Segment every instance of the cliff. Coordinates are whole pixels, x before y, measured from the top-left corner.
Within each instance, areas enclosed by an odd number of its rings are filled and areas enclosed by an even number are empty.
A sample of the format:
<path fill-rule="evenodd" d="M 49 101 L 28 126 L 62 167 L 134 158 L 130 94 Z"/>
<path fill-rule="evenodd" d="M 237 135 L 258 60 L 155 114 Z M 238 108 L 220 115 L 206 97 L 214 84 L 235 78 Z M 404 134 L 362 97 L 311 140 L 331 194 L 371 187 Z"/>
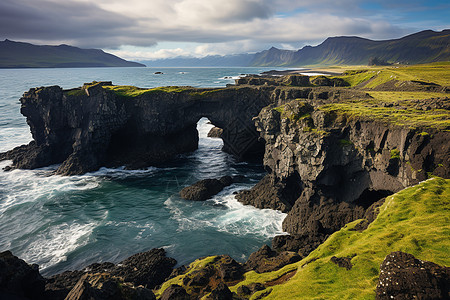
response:
<path fill-rule="evenodd" d="M 172 87 L 149 89 L 142 89 L 124 86 L 113 86 L 111 82 L 85 84 L 81 89 L 64 90 L 57 86 L 30 89 L 21 99 L 21 113 L 26 116 L 34 140 L 29 144 L 0 155 L 0 159 L 12 159 L 14 168 L 31 169 L 61 163 L 56 173 L 66 175 L 81 174 L 96 170 L 102 166 L 124 166 L 134 169 L 160 164 L 180 153 L 190 152 L 196 149 L 198 144 L 197 122 L 202 117 L 208 117 L 213 124 L 223 129 L 224 150 L 242 159 L 249 155 L 262 154 L 263 146 L 259 141 L 252 119 L 265 106 L 269 104 L 270 99 L 267 95 L 267 89 L 259 88 L 240 87 L 223 89 L 196 89 L 188 87 Z"/>

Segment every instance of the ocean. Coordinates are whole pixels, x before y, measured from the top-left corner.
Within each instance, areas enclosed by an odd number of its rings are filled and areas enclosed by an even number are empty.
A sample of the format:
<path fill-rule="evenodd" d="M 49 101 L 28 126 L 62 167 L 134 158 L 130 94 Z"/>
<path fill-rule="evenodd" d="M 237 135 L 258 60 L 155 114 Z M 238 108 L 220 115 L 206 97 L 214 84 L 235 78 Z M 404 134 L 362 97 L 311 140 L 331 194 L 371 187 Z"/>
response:
<path fill-rule="evenodd" d="M 286 215 L 278 211 L 244 206 L 235 199 L 233 192 L 252 187 L 266 174 L 260 164 L 236 161 L 232 156 L 221 151 L 223 141 L 205 136 L 212 127 L 205 117 L 198 122 L 199 140 L 199 150 L 178 156 L 160 168 L 150 167 L 144 170 L 132 170 L 104 168 L 89 174 L 69 177 L 50 175 L 57 165 L 35 170 L 16 170 L 5 172 L 1 170 L 11 162 L 0 161 L 0 251 L 11 250 L 13 254 L 30 263 L 38 263 L 42 275 L 49 276 L 68 270 L 80 269 L 92 263 L 109 261 L 116 263 L 136 253 L 161 247 L 182 266 L 206 255 L 228 254 L 242 262 L 265 243 L 269 244 L 272 237 L 283 233 L 281 224 Z M 101 81 L 111 81 L 117 85 L 133 85 L 147 88 L 162 86 L 224 87 L 243 74 L 256 74 L 269 69 L 265 68 L 85 68 L 81 69 L 0 69 L 0 153 L 31 141 L 31 136 L 26 120 L 20 113 L 20 96 L 30 88 L 53 85 L 69 88 L 82 86 L 84 82 Z M 233 184 L 211 199 L 204 202 L 192 202 L 181 199 L 178 194 L 182 188 L 204 178 L 218 178 L 226 175 L 243 176 L 242 182 Z M 153 74 L 158 71 L 164 74 Z"/>

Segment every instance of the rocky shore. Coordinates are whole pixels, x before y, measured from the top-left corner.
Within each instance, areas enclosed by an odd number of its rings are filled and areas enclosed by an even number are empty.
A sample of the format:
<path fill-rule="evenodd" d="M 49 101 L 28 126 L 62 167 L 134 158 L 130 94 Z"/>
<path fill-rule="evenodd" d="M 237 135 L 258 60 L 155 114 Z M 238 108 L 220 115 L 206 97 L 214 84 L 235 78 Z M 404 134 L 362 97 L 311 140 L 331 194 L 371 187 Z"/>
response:
<path fill-rule="evenodd" d="M 21 112 L 26 116 L 34 139 L 31 143 L 0 154 L 0 160 L 9 159 L 13 161 L 11 168 L 35 168 L 62 163 L 55 173 L 65 175 L 81 174 L 106 166 L 124 165 L 128 168 L 139 168 L 162 163 L 179 154 L 197 149 L 198 137 L 195 125 L 199 118 L 208 117 L 214 125 L 223 130 L 220 136 L 224 142 L 224 150 L 242 159 L 261 155 L 267 174 L 254 188 L 238 193 L 235 197 L 244 204 L 287 212 L 282 229 L 289 234 L 275 237 L 271 247 L 264 245 L 242 265 L 225 255 L 204 259 L 187 267 L 173 268 L 177 261 L 166 257 L 163 248 L 135 255 L 118 264 L 106 263 L 91 265 L 80 271 L 69 271 L 47 279 L 41 277 L 36 266 L 30 266 L 6 251 L 0 257 L 3 272 L 0 283 L 2 293 L 21 299 L 156 299 L 247 299 L 254 295 L 265 297 L 271 293 L 271 287 L 288 281 L 298 270 L 320 258 L 304 260 L 333 234 L 352 224 L 351 230 L 362 233 L 377 219 L 380 209 L 391 195 L 432 177 L 450 178 L 450 133 L 449 120 L 450 100 L 446 96 L 421 100 L 403 99 L 387 99 L 385 94 L 359 88 L 344 88 L 351 83 L 341 78 L 323 79 L 297 75 L 282 77 L 252 76 L 237 80 L 236 85 L 221 89 L 202 89 L 173 87 L 145 90 L 132 87 L 113 86 L 111 82 L 85 84 L 82 88 L 69 90 L 53 87 L 31 89 L 21 99 Z M 399 263 L 401 288 L 388 288 L 384 272 L 390 268 L 388 262 L 382 264 L 377 294 L 378 299 L 408 294 L 413 285 L 422 284 L 436 295 L 448 295 L 449 268 L 418 262 L 406 254 L 397 254 L 385 258 L 407 262 Z M 185 199 L 201 201 L 207 199 L 231 183 L 232 178 L 204 180 L 182 190 L 180 195 Z M 246 282 L 248 274 L 275 272 L 286 266 L 284 274 L 264 284 Z M 333 256 L 329 261 L 340 268 L 351 271 L 356 253 L 348 256 Z M 411 279 L 416 269 L 409 269 L 409 261 L 414 261 L 416 268 L 430 270 Z M 447 92 L 447 88 L 430 84 L 430 90 Z M 298 262 L 302 262 L 301 266 L 289 269 Z M 419 92 L 426 88 L 421 83 Z"/>

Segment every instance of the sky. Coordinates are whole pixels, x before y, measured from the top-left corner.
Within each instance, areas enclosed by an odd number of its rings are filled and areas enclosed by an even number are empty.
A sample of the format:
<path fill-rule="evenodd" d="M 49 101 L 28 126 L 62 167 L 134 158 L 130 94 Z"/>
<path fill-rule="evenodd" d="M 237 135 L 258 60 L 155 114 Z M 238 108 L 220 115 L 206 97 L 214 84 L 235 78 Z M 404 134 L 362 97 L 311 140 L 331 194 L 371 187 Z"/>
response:
<path fill-rule="evenodd" d="M 0 40 L 7 39 L 49 45 L 66 44 L 84 48 L 99 48 L 126 59 L 138 61 L 184 56 L 199 57 L 210 55 L 222 55 L 259 52 L 274 46 L 281 49 L 297 50 L 306 45 L 318 45 L 328 37 L 337 36 L 357 36 L 378 40 L 397 38 L 426 29 L 438 31 L 450 28 L 450 0 L 429 1 L 425 0 L 384 0 L 376 1 L 354 0 L 94 0 L 0 0 Z"/>

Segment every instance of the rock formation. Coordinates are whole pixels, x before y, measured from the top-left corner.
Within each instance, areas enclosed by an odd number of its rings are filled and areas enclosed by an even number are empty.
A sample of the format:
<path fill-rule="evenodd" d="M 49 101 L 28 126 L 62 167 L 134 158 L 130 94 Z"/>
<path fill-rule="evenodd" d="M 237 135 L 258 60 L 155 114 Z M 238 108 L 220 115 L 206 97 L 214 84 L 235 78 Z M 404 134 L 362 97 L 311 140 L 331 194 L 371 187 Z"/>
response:
<path fill-rule="evenodd" d="M 197 89 L 186 87 L 175 91 L 160 89 L 144 90 L 136 95 L 132 93 L 117 92 L 111 82 L 86 84 L 80 89 L 64 90 L 57 86 L 30 89 L 21 99 L 21 113 L 26 116 L 34 140 L 30 144 L 19 147 L 0 155 L 0 159 L 12 159 L 14 168 L 33 169 L 53 164 L 62 163 L 55 173 L 66 175 L 81 174 L 96 170 L 101 166 L 124 166 L 134 169 L 160 164 L 177 154 L 196 150 L 198 143 L 197 121 L 202 117 L 208 117 L 213 124 L 223 129 L 222 138 L 224 142 L 223 150 L 241 158 L 263 152 L 263 146 L 258 140 L 258 135 L 254 127 L 252 119 L 265 106 L 271 101 L 267 90 L 244 87 L 223 89 Z"/>
<path fill-rule="evenodd" d="M 232 184 L 234 180 L 229 176 L 225 176 L 218 179 L 206 179 L 199 181 L 192 185 L 184 188 L 180 191 L 180 195 L 183 199 L 195 201 L 204 201 L 210 198 L 220 192 L 224 188 Z"/>
<path fill-rule="evenodd" d="M 376 299 L 387 299 L 450 299 L 450 268 L 437 265 L 431 262 L 423 261 L 416 258 L 410 254 L 398 251 L 388 254 L 380 267 L 380 275 L 378 284 L 376 290 Z"/>

